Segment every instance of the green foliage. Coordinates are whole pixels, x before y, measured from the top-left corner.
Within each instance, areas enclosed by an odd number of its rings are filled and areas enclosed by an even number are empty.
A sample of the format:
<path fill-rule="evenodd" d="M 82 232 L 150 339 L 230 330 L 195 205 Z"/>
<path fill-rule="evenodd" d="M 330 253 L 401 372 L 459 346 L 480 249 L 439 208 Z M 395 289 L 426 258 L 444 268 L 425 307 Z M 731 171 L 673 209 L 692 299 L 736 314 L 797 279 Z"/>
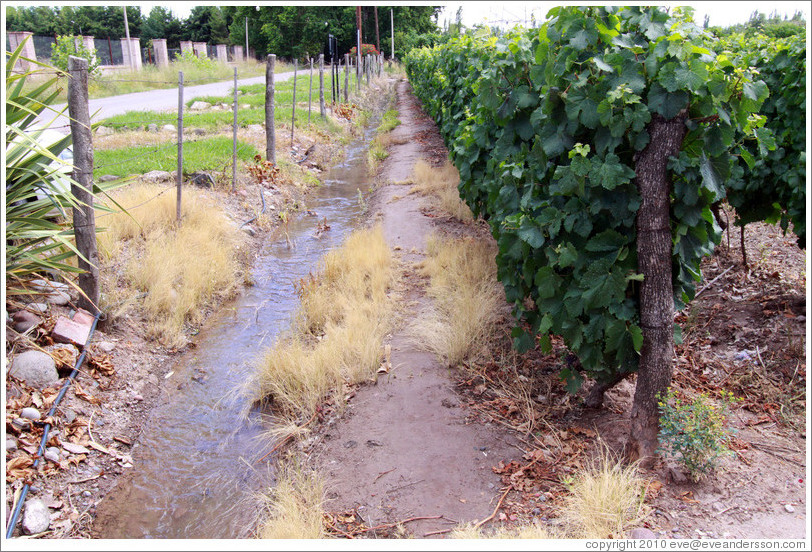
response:
<path fill-rule="evenodd" d="M 677 458 L 687 470 L 694 481 L 698 481 L 714 470 L 719 459 L 730 452 L 726 445 L 732 433 L 726 423 L 729 406 L 736 401 L 732 394 L 723 394 L 720 406 L 713 404 L 707 395 L 701 394 L 691 402 L 684 402 L 677 397 L 672 388 L 658 403 L 660 411 L 660 424 L 659 439 L 662 452 Z"/>
<path fill-rule="evenodd" d="M 736 210 L 740 225 L 756 221 L 765 221 L 772 224 L 777 223 L 786 231 L 791 221 L 800 247 L 805 247 L 806 198 L 806 141 L 807 131 L 805 118 L 806 102 L 806 45 L 805 34 L 783 39 L 770 39 L 762 35 L 732 35 L 720 41 L 731 58 L 737 57 L 737 65 L 754 66 L 771 91 L 759 114 L 767 118 L 764 127 L 772 132 L 777 146 L 771 150 L 752 143 L 743 143 L 739 154 L 748 167 L 728 184 L 728 200 Z"/>
<path fill-rule="evenodd" d="M 45 111 L 50 100 L 58 94 L 56 77 L 48 80 L 30 91 L 24 91 L 26 80 L 40 71 L 54 71 L 53 67 L 38 63 L 39 68 L 27 73 L 13 73 L 12 70 L 23 49 L 22 45 L 9 56 L 6 74 L 6 99 L 5 124 L 6 146 L 5 167 L 6 171 L 5 214 L 6 255 L 5 260 L 6 288 L 8 294 L 24 293 L 24 281 L 34 275 L 49 272 L 63 275 L 78 271 L 70 262 L 78 253 L 72 242 L 73 230 L 69 224 L 53 217 L 53 211 L 62 212 L 77 202 L 69 191 L 65 192 L 55 185 L 54 178 L 63 162 L 59 158 L 59 154 L 70 145 L 70 136 L 49 146 L 38 143 L 37 138 L 42 135 L 42 127 L 35 127 L 37 117 Z"/>
<path fill-rule="evenodd" d="M 198 70 L 215 70 L 218 65 L 217 61 L 206 56 L 198 56 L 193 51 L 185 50 L 172 61 L 177 65 L 185 65 L 190 66 Z"/>
<path fill-rule="evenodd" d="M 671 16 L 660 8 L 562 7 L 550 10 L 551 19 L 537 30 L 515 31 L 502 38 L 462 36 L 442 46 L 412 51 L 404 61 L 413 89 L 438 124 L 460 175 L 460 194 L 474 213 L 486 219 L 499 246 L 498 275 L 520 323 L 514 330 L 515 346 L 521 350 L 534 346 L 537 338 L 543 350 L 551 350 L 550 334 L 561 335 L 587 374 L 602 382 L 636 369 L 642 344 L 638 296 L 636 216 L 641 200 L 634 180 L 637 154 L 649 144 L 648 123 L 655 117 L 671 119 L 687 111 L 687 133 L 679 156 L 671 159 L 668 166 L 672 182 L 671 217 L 674 299 L 678 309 L 693 298 L 703 256 L 709 254 L 722 235 L 710 208 L 726 194 L 724 186 L 739 165 L 731 152 L 738 131 L 770 140 L 753 115 L 767 96 L 767 87 L 746 68 L 735 67 L 729 58 L 701 45 L 706 35 L 691 22 L 690 12 L 677 10 Z M 562 372 L 571 390 L 577 390 L 583 375 L 569 367 Z"/>
<path fill-rule="evenodd" d="M 81 38 L 73 36 L 57 36 L 56 42 L 52 44 L 51 63 L 56 67 L 64 71 L 68 70 L 68 62 L 69 56 L 77 56 L 88 60 L 88 70 L 91 75 L 95 75 L 99 73 L 98 68 L 99 62 L 96 56 L 96 52 L 95 48 L 91 49 L 86 48 Z"/>

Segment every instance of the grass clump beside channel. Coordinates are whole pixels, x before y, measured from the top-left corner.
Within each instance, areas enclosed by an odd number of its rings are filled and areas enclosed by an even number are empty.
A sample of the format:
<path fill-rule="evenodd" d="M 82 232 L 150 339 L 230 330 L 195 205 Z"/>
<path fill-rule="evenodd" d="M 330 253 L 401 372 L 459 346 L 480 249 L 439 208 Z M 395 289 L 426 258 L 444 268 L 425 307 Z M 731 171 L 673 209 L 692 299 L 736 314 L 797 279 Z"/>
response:
<path fill-rule="evenodd" d="M 448 161 L 440 167 L 433 167 L 423 159 L 415 163 L 412 180 L 414 185 L 409 193 L 416 193 L 431 198 L 437 208 L 454 218 L 463 222 L 470 222 L 474 220 L 473 214 L 467 205 L 461 200 L 458 189 L 459 179 L 459 174 L 456 168 Z"/>
<path fill-rule="evenodd" d="M 397 116 L 397 110 L 393 109 L 389 109 L 383 115 L 375 136 L 367 152 L 367 162 L 371 173 L 375 173 L 379 170 L 380 165 L 389 155 L 388 149 L 392 142 L 390 132 L 401 123 Z"/>
<path fill-rule="evenodd" d="M 262 539 L 322 539 L 326 537 L 323 524 L 323 504 L 325 500 L 324 483 L 315 471 L 305 472 L 300 465 L 292 462 L 278 466 L 277 483 L 263 499 L 265 506 L 264 519 L 260 522 L 258 537 Z"/>
<path fill-rule="evenodd" d="M 341 247 L 325 255 L 318 272 L 302 280 L 296 288 L 301 302 L 290 329 L 261 358 L 254 374 L 245 384 L 244 391 L 249 400 L 247 405 L 265 401 L 269 402 L 276 416 L 279 433 L 293 433 L 297 425 L 311 417 L 317 406 L 345 383 L 356 383 L 373 377 L 380 364 L 383 340 L 390 326 L 391 300 L 387 295 L 393 281 L 393 260 L 380 227 L 355 231 Z"/>
<path fill-rule="evenodd" d="M 492 243 L 469 238 L 447 239 L 431 236 L 427 244 L 427 257 L 420 268 L 422 274 L 430 278 L 428 294 L 433 300 L 433 308 L 413 323 L 410 332 L 419 344 L 453 366 L 475 355 L 486 343 L 500 317 L 504 299 L 504 293 L 496 278 L 495 247 Z"/>
<path fill-rule="evenodd" d="M 166 193 L 170 188 L 153 184 L 135 184 L 114 193 L 112 198 L 128 211 L 97 215 L 98 225 L 106 230 L 98 234 L 99 249 L 103 264 L 102 310 L 114 319 L 124 315 L 133 308 L 138 308 L 146 320 L 145 332 L 148 338 L 157 339 L 167 347 L 179 347 L 186 343 L 185 324 L 199 324 L 207 304 L 216 298 L 231 295 L 242 281 L 243 261 L 240 254 L 243 236 L 210 197 L 200 189 L 188 188 L 183 192 L 181 228 L 176 225 L 176 197 L 174 193 Z"/>

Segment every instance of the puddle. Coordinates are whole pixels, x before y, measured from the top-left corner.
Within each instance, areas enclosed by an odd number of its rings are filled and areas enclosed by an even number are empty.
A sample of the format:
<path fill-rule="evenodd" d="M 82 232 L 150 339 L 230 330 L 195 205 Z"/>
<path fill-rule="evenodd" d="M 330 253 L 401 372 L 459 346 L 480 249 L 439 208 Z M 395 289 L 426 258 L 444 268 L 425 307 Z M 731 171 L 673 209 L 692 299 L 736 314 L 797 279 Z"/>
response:
<path fill-rule="evenodd" d="M 288 222 L 287 237 L 282 233 L 264 247 L 252 273 L 255 284 L 234 301 L 224 305 L 207 322 L 189 350 L 169 369 L 174 372 L 167 380 L 165 399 L 153 412 L 133 452 L 134 464 L 129 479 L 122 476 L 117 487 L 98 507 L 104 514 L 102 527 L 96 527 L 107 538 L 248 538 L 255 527 L 255 504 L 251 494 L 272 481 L 267 467 L 258 471 L 251 465 L 267 447 L 269 440 L 261 437 L 263 427 L 256 416 L 244 423 L 239 417 L 240 406 L 228 398 L 247 374 L 262 350 L 272 345 L 279 331 L 285 329 L 298 302 L 293 284 L 313 270 L 326 252 L 340 245 L 355 226 L 362 211 L 357 192 L 370 189 L 365 159 L 366 148 L 373 127 L 366 136 L 349 144 L 345 161 L 330 170 L 322 186 L 307 201 L 307 208 L 316 215 L 297 214 Z M 325 217 L 331 229 L 317 237 L 317 225 Z"/>

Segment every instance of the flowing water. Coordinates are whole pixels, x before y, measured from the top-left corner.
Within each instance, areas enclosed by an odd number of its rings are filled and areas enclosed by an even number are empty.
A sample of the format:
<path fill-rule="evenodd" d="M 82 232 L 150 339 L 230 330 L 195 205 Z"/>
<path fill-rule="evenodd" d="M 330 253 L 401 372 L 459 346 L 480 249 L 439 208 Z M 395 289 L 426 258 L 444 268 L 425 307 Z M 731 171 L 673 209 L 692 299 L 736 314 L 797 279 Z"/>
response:
<path fill-rule="evenodd" d="M 253 518 L 252 493 L 272 480 L 266 462 L 255 463 L 270 442 L 261 433 L 266 430 L 256 413 L 248 420 L 240 420 L 241 402 L 233 395 L 263 350 L 272 345 L 278 333 L 286 328 L 298 303 L 293 284 L 318 267 L 319 260 L 327 251 L 340 245 L 353 229 L 363 209 L 358 194 L 370 188 L 364 154 L 368 135 L 347 147 L 346 161 L 330 170 L 322 186 L 307 201 L 307 208 L 317 214 L 292 216 L 285 235 L 265 245 L 252 273 L 255 284 L 232 303 L 223 305 L 197 337 L 193 346 L 176 362 L 167 381 L 167 398 L 152 414 L 133 454 L 135 459 L 132 477 L 106 499 L 104 538 L 232 538 L 250 536 Z M 331 229 L 317 237 L 318 222 L 325 218 Z"/>

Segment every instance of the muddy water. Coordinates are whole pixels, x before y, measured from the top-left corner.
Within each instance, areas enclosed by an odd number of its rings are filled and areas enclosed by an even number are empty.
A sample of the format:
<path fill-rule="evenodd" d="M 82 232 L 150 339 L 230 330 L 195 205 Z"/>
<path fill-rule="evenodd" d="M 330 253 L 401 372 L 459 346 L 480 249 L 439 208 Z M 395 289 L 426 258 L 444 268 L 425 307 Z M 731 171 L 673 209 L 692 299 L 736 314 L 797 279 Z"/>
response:
<path fill-rule="evenodd" d="M 357 191 L 367 192 L 369 184 L 364 154 L 368 136 L 349 145 L 345 162 L 333 168 L 318 191 L 307 201 L 307 208 L 316 214 L 292 216 L 287 230 L 265 246 L 253 272 L 255 284 L 234 302 L 223 306 L 194 340 L 195 345 L 176 362 L 167 378 L 167 398 L 153 413 L 133 452 L 134 464 L 132 475 L 99 505 L 101 527 L 97 527 L 105 538 L 232 538 L 250 536 L 255 509 L 252 494 L 272 481 L 267 468 L 256 470 L 254 461 L 268 448 L 269 440 L 261 434 L 267 430 L 255 412 L 247 422 L 238 417 L 243 404 L 233 394 L 262 350 L 272 344 L 279 331 L 286 328 L 297 303 L 293 284 L 316 267 L 325 252 L 340 245 L 355 225 L 362 210 Z M 324 218 L 331 227 L 318 238 L 317 224 Z"/>

